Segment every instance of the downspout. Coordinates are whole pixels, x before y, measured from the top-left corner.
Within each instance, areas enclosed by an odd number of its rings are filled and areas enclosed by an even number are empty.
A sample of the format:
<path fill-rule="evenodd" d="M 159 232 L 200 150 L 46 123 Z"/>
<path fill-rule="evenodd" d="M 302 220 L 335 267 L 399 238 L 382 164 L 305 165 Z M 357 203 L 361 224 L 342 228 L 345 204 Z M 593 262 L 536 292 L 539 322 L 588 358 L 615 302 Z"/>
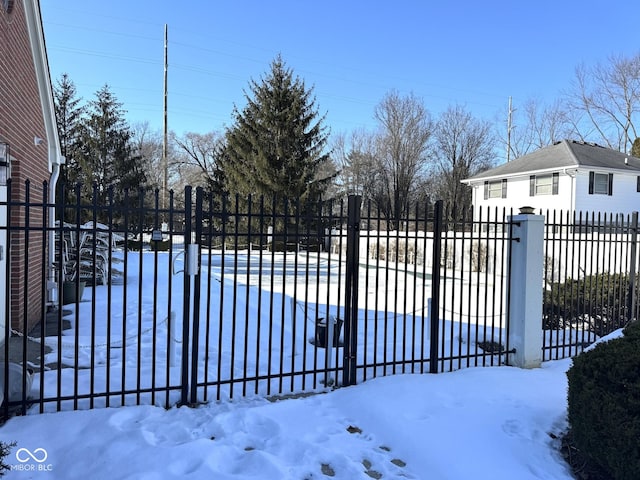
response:
<path fill-rule="evenodd" d="M 57 184 L 60 174 L 60 166 L 65 163 L 65 157 L 58 152 L 54 145 L 49 151 L 52 169 L 49 185 L 49 215 L 48 256 L 47 293 L 47 301 L 48 305 L 52 305 L 57 304 L 59 288 L 57 282 L 57 278 L 55 266 L 55 234 L 56 194 Z"/>
<path fill-rule="evenodd" d="M 571 181 L 570 202 L 571 202 L 570 206 L 570 210 L 572 217 L 575 216 L 575 181 L 577 174 L 577 169 L 570 170 L 564 167 L 563 173 L 570 177 Z"/>

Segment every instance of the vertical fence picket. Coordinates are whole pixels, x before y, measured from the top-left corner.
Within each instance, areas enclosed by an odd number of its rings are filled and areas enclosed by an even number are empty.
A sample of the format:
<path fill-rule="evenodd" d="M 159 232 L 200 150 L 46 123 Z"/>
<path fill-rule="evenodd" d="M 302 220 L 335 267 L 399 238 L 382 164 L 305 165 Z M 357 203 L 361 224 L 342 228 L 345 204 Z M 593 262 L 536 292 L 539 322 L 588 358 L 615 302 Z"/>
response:
<path fill-rule="evenodd" d="M 242 361 L 243 369 L 242 395 L 247 396 L 247 379 L 249 374 L 248 369 L 248 353 L 250 348 L 249 344 L 250 322 L 251 289 L 251 274 L 252 234 L 252 197 L 250 194 L 247 199 L 247 211 L 246 220 L 247 230 L 246 235 L 247 255 L 245 281 L 246 285 L 244 302 L 245 302 L 244 316 L 243 363 Z"/>
<path fill-rule="evenodd" d="M 285 295 L 283 291 L 280 305 L 279 320 L 280 318 L 279 327 L 280 332 L 279 339 L 279 353 L 278 369 L 277 373 L 278 377 L 278 394 L 283 394 L 284 377 L 285 337 L 285 326 L 286 306 Z M 287 198 L 282 199 L 283 207 L 283 212 L 280 216 L 282 219 L 283 228 L 282 239 L 282 278 L 283 290 L 288 281 L 287 276 L 289 237 L 288 233 L 289 225 L 289 202 Z"/>
<path fill-rule="evenodd" d="M 220 288 L 219 311 L 218 342 L 217 347 L 216 378 L 216 400 L 221 400 L 221 390 L 222 384 L 221 380 L 222 372 L 223 333 L 224 333 L 225 296 L 226 278 L 225 272 L 226 268 L 226 257 L 227 227 L 229 215 L 228 206 L 228 197 L 224 194 L 221 199 L 221 212 L 220 216 L 221 228 L 221 247 L 222 251 L 221 256 L 221 269 Z"/>
<path fill-rule="evenodd" d="M 23 242 L 25 246 L 24 253 L 23 284 L 22 289 L 26 292 L 28 288 L 31 278 L 29 270 L 30 258 L 31 258 L 29 245 L 30 244 L 31 199 L 30 184 L 28 180 L 25 184 L 25 206 Z M 26 415 L 26 403 L 27 399 L 25 394 L 27 381 L 24 373 L 27 363 L 27 335 L 22 336 L 22 356 L 23 374 L 20 379 L 21 387 L 20 411 L 22 415 Z M 29 333 L 29 322 L 28 324 L 30 306 L 28 303 L 27 295 L 24 295 L 22 309 L 22 320 L 21 324 L 25 333 Z"/>
<path fill-rule="evenodd" d="M 174 190 L 169 191 L 168 206 L 168 211 L 163 211 L 163 217 L 167 222 L 169 248 L 168 251 L 167 274 L 167 287 L 168 291 L 166 308 L 167 330 L 165 337 L 167 344 L 165 360 L 166 364 L 164 379 L 165 387 L 164 406 L 170 406 L 171 368 L 175 366 L 175 349 L 177 341 L 174 337 L 176 319 L 172 309 L 172 301 L 173 279 L 172 263 L 174 256 L 174 217 L 175 213 L 174 208 Z"/>
<path fill-rule="evenodd" d="M 0 204 L 0 208 L 5 208 L 5 212 L 6 230 L 4 252 L 6 265 L 4 279 L 4 287 L 11 285 L 11 267 L 9 259 L 11 258 L 12 250 L 11 246 L 12 242 L 12 233 L 10 221 L 12 210 L 11 202 L 12 194 L 12 182 L 10 178 L 7 180 L 6 193 L 6 198 L 3 198 Z M 8 392 L 9 378 L 9 350 L 6 345 L 9 345 L 10 333 L 12 329 L 10 303 L 5 296 L 5 302 L 3 306 L 3 313 L 5 320 L 5 329 L 3 333 L 4 358 L 1 367 L 3 380 L 0 384 L 3 394 L 3 401 L 4 399 L 4 392 Z M 6 419 L 9 415 L 9 401 L 4 401 L 0 405 L 0 419 Z M 10 294 L 10 290 L 8 287 L 6 294 Z"/>
<path fill-rule="evenodd" d="M 429 360 L 430 368 L 429 373 L 437 373 L 439 356 L 438 348 L 439 344 L 440 303 L 441 251 L 441 242 L 443 226 L 443 202 L 439 200 L 435 204 L 433 231 L 433 251 L 432 260 L 433 264 L 431 273 L 432 277 L 431 301 L 430 322 L 430 353 Z"/>
<path fill-rule="evenodd" d="M 636 276 L 637 260 L 638 258 L 637 253 L 638 241 L 637 243 L 638 233 L 638 212 L 633 212 L 631 218 L 631 222 L 629 226 L 628 232 L 630 236 L 629 247 L 630 251 L 629 258 L 629 274 L 628 287 L 627 320 L 632 321 L 637 318 L 636 309 L 637 294 L 636 289 L 637 280 Z"/>
<path fill-rule="evenodd" d="M 48 284 L 51 279 L 48 269 L 50 268 L 48 262 L 49 254 L 48 250 L 55 247 L 51 245 L 47 248 L 42 248 L 41 259 L 41 275 L 42 281 L 40 310 L 42 313 L 43 321 L 39 322 L 39 326 L 38 330 L 39 336 L 37 340 L 40 346 L 39 351 L 41 360 L 45 358 L 45 340 L 47 317 L 47 303 L 50 299 L 49 290 L 53 286 Z M 43 246 L 47 246 L 50 238 L 52 238 L 52 232 L 50 228 L 50 215 L 53 210 L 55 212 L 54 206 L 47 202 L 49 186 L 45 181 L 41 193 L 43 201 L 41 206 L 42 228 L 42 233 L 40 241 Z M 40 379 L 39 386 L 41 392 L 44 388 L 44 375 L 40 375 Z M 39 406 L 42 410 L 42 401 L 40 401 Z"/>
<path fill-rule="evenodd" d="M 439 267 L 440 276 L 438 280 L 439 287 L 440 313 L 438 316 L 438 359 L 440 366 L 438 371 L 446 371 L 447 356 L 446 351 L 446 343 L 447 331 L 446 327 L 447 307 L 446 300 L 449 293 L 449 289 L 448 268 L 453 260 L 451 257 L 451 252 L 449 246 L 449 220 L 452 214 L 452 208 L 443 204 L 443 208 L 440 245 L 440 269 Z"/>
<path fill-rule="evenodd" d="M 257 286 L 258 292 L 257 296 L 256 327 L 255 364 L 255 378 L 254 395 L 259 393 L 261 372 L 260 368 L 261 352 L 262 330 L 262 311 L 263 289 L 263 278 L 262 274 L 264 265 L 264 250 L 266 246 L 264 231 L 265 233 L 264 196 L 260 196 L 259 205 L 259 247 L 258 270 L 258 282 Z"/>
<path fill-rule="evenodd" d="M 107 320 L 106 325 L 106 354 L 105 377 L 105 406 L 109 408 L 111 399 L 110 391 L 111 391 L 111 366 L 112 326 L 112 302 L 113 298 L 112 294 L 113 278 L 112 266 L 113 260 L 114 221 L 113 220 L 113 187 L 108 188 L 107 203 L 108 244 L 109 244 L 107 256 L 108 268 L 107 295 L 107 299 L 106 316 Z"/>
<path fill-rule="evenodd" d="M 201 238 L 200 243 L 202 249 L 206 249 L 206 253 L 201 249 L 201 255 L 207 258 L 207 267 L 205 279 L 206 291 L 206 304 L 207 306 L 205 316 L 205 334 L 203 374 L 204 383 L 203 394 L 203 401 L 207 403 L 209 396 L 209 386 L 206 384 L 210 374 L 209 368 L 211 341 L 211 327 L 214 310 L 212 307 L 213 298 L 212 293 L 213 288 L 212 283 L 214 279 L 212 267 L 213 259 L 214 217 L 214 213 L 213 204 L 214 200 L 213 196 L 210 192 L 207 199 L 208 204 L 203 214 L 203 221 L 206 222 L 206 241 Z"/>
<path fill-rule="evenodd" d="M 372 375 L 375 379 L 378 374 L 379 336 L 379 302 L 380 280 L 381 243 L 380 231 L 381 229 L 380 209 L 378 205 L 376 208 L 376 228 L 377 236 L 375 246 L 375 288 L 374 301 L 375 309 L 374 314 L 373 363 L 374 366 Z M 383 327 L 383 361 L 386 361 L 386 323 Z M 369 200 L 368 202 L 370 211 L 371 200 Z M 386 369 L 385 365 L 382 369 Z"/>
<path fill-rule="evenodd" d="M 154 252 L 153 257 L 154 287 L 152 303 L 153 308 L 152 315 L 152 323 L 151 372 L 151 403 L 156 404 L 156 391 L 157 349 L 158 327 L 158 314 L 159 274 L 159 253 L 161 249 L 159 245 L 163 243 L 163 236 L 160 221 L 160 193 L 159 189 L 155 189 L 153 197 L 153 224 L 152 239 L 155 232 L 160 232 L 160 238 Z"/>

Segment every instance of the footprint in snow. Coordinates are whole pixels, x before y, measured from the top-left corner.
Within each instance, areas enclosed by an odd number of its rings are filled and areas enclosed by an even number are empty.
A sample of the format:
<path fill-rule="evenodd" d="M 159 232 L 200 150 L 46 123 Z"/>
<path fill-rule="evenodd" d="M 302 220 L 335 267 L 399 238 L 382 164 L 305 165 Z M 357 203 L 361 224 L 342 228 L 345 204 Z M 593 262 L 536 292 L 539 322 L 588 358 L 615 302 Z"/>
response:
<path fill-rule="evenodd" d="M 516 420 L 512 419 L 504 422 L 502 426 L 502 430 L 508 435 L 513 437 L 517 437 L 521 436 L 521 430 L 520 423 Z"/>
<path fill-rule="evenodd" d="M 394 456 L 390 447 L 382 445 L 371 451 L 367 457 L 362 460 L 362 465 L 364 469 L 364 473 L 369 477 L 377 480 L 385 476 L 395 478 L 413 478 L 410 474 L 405 471 L 407 463 L 401 459 Z M 371 437 L 363 434 L 363 430 L 355 425 L 349 425 L 346 429 L 348 433 L 352 434 L 367 440 L 371 440 Z M 330 476 L 326 472 L 322 470 L 325 475 Z"/>

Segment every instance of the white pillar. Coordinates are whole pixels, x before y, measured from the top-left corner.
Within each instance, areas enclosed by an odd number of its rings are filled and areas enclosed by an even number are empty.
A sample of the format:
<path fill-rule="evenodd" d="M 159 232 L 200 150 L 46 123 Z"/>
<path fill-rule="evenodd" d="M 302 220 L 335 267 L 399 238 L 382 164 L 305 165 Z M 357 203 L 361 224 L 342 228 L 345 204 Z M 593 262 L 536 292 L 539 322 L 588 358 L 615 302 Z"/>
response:
<path fill-rule="evenodd" d="M 543 275 L 544 217 L 540 215 L 520 214 L 509 218 L 512 223 L 512 240 L 510 244 L 511 266 L 511 274 L 509 283 L 510 303 L 509 347 L 516 352 L 509 355 L 509 364 L 521 368 L 535 368 L 540 366 L 542 359 L 542 313 L 543 291 Z"/>

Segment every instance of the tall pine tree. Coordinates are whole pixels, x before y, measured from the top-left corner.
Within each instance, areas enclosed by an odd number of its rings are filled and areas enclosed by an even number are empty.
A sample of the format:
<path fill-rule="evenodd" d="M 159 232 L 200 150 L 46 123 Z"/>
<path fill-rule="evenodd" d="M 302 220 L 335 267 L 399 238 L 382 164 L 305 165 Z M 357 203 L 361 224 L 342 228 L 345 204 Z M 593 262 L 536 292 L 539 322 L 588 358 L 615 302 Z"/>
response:
<path fill-rule="evenodd" d="M 84 109 L 77 95 L 76 86 L 65 72 L 54 86 L 53 93 L 57 127 L 61 150 L 61 154 L 65 157 L 65 163 L 61 169 L 61 183 L 65 188 L 65 202 L 73 202 L 75 186 L 81 181 L 80 146 Z"/>
<path fill-rule="evenodd" d="M 317 178 L 320 168 L 329 161 L 329 155 L 324 151 L 328 140 L 328 130 L 323 126 L 324 116 L 319 117 L 312 91 L 306 88 L 303 81 L 294 76 L 279 55 L 271 64 L 271 71 L 259 82 L 250 80 L 250 94 L 244 92 L 247 103 L 242 111 L 234 108 L 235 123 L 226 133 L 226 147 L 221 159 L 222 167 L 229 192 L 237 192 L 244 196 L 251 194 L 299 199 L 303 202 L 317 199 L 328 182 Z"/>
<path fill-rule="evenodd" d="M 116 204 L 124 202 L 125 198 L 125 190 L 130 189 L 128 200 L 130 202 L 136 198 L 139 187 L 143 187 L 146 180 L 142 158 L 134 152 L 131 140 L 131 132 L 124 116 L 124 111 L 121 104 L 110 90 L 107 84 L 97 92 L 94 100 L 89 103 L 88 116 L 84 124 L 81 139 L 82 163 L 82 174 L 85 186 L 85 195 L 91 199 L 92 195 L 91 189 L 96 184 L 97 205 L 107 205 L 108 187 L 114 186 Z"/>

